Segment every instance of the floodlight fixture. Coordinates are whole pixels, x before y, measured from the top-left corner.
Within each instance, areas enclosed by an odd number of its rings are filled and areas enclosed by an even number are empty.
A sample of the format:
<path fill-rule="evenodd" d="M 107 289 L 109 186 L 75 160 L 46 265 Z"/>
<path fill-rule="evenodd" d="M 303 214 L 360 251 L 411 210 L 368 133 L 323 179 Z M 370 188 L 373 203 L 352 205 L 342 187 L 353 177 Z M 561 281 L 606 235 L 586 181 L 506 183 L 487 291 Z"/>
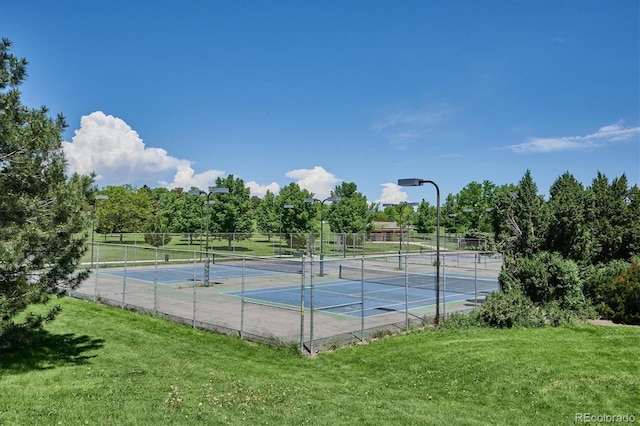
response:
<path fill-rule="evenodd" d="M 188 194 L 193 195 L 206 195 L 206 202 L 203 204 L 207 206 L 215 204 L 215 200 L 210 200 L 210 196 L 213 194 L 229 194 L 229 188 L 225 187 L 216 187 L 212 188 L 208 188 L 211 190 L 208 192 L 204 191 L 197 188 L 189 191 Z M 207 259 L 208 257 L 209 231 L 209 214 L 207 214 L 206 221 L 206 232 L 205 230 L 206 237 L 206 241 L 205 252 Z M 201 219 L 203 215 L 201 207 Z"/>
<path fill-rule="evenodd" d="M 405 179 L 398 179 L 398 186 L 404 187 L 413 186 L 421 186 L 424 182 L 424 180 L 416 178 L 407 178 Z"/>

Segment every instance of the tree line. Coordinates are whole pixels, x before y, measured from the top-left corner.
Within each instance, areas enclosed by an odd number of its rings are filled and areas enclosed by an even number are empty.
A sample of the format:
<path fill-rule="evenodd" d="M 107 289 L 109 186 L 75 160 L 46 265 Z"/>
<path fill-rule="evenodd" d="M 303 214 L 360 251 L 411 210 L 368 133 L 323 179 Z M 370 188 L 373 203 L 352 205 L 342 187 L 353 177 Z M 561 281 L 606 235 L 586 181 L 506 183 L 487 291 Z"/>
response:
<path fill-rule="evenodd" d="M 46 107 L 31 109 L 21 104 L 19 86 L 25 81 L 27 61 L 12 54 L 10 40 L 0 41 L 0 352 L 16 343 L 21 344 L 57 315 L 59 308 L 30 311 L 33 305 L 46 305 L 52 296 L 64 294 L 89 276 L 78 264 L 87 247 L 88 229 L 94 224 L 101 233 L 147 232 L 152 233 L 178 232 L 192 234 L 205 231 L 230 234 L 228 238 L 242 238 L 256 228 L 263 232 L 303 233 L 317 232 L 319 216 L 326 220 L 334 233 L 356 233 L 372 231 L 375 220 L 391 220 L 413 226 L 419 232 L 434 232 L 436 221 L 436 208 L 423 200 L 415 209 L 405 203 L 381 208 L 357 191 L 356 183 L 342 183 L 330 193 L 341 202 L 306 201 L 314 195 L 292 183 L 276 194 L 269 193 L 261 200 L 251 196 L 243 181 L 231 175 L 216 180 L 215 187 L 228 189 L 221 193 L 206 189 L 135 188 L 129 185 L 111 186 L 98 190 L 94 185 L 94 176 L 65 175 L 66 161 L 62 147 L 62 133 L 67 125 L 62 114 L 52 119 Z M 503 291 L 487 300 L 487 308 L 477 314 L 496 325 L 517 324 L 522 318 L 540 320 L 535 312 L 544 312 L 546 322 L 553 312 L 580 312 L 595 307 L 602 316 L 640 324 L 640 193 L 636 184 L 630 187 L 625 175 L 610 180 L 599 172 L 587 188 L 566 172 L 551 185 L 548 201 L 540 194 L 528 170 L 518 184 L 498 186 L 488 181 L 471 183 L 455 195 L 448 195 L 441 209 L 442 225 L 450 232 L 485 235 L 507 257 L 500 278 Z"/>

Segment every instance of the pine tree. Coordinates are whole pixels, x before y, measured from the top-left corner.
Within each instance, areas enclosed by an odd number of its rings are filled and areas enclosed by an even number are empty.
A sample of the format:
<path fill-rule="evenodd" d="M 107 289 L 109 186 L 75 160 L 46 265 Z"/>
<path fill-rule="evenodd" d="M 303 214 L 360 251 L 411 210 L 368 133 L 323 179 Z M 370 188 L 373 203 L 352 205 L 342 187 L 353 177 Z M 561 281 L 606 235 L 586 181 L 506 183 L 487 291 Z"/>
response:
<path fill-rule="evenodd" d="M 28 332 L 40 329 L 45 321 L 53 319 L 60 310 L 57 306 L 42 312 L 41 308 L 37 314 L 29 311 L 36 305 L 46 304 L 52 296 L 64 294 L 66 290 L 77 286 L 87 275 L 87 271 L 75 272 L 85 249 L 87 217 L 86 201 L 91 192 L 92 177 L 74 175 L 70 178 L 65 175 L 66 162 L 62 149 L 62 131 L 66 126 L 62 114 L 53 119 L 48 117 L 46 107 L 31 110 L 21 104 L 18 86 L 25 80 L 27 61 L 10 54 L 11 42 L 4 38 L 0 43 L 0 351 L 34 334 Z"/>

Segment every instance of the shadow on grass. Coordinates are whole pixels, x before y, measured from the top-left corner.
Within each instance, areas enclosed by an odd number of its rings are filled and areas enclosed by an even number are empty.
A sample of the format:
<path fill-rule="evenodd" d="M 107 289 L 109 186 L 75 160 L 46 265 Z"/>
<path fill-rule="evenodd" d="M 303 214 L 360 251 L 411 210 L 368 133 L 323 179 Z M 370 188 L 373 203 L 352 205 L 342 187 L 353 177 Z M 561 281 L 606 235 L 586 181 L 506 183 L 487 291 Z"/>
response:
<path fill-rule="evenodd" d="M 19 347 L 13 346 L 0 351 L 0 373 L 17 374 L 33 370 L 41 370 L 50 369 L 58 366 L 74 364 L 78 365 L 87 363 L 91 359 L 97 356 L 93 351 L 100 349 L 104 346 L 104 340 L 92 338 L 86 335 L 78 336 L 71 334 L 53 334 L 46 331 L 38 331 L 29 336 L 23 336 L 22 342 L 25 342 Z"/>
<path fill-rule="evenodd" d="M 240 246 L 240 247 L 237 246 L 233 247 L 235 246 L 230 247 L 226 245 L 224 246 L 215 246 L 211 244 L 209 246 L 209 251 L 230 252 L 244 252 L 253 251 L 249 248 Z"/>

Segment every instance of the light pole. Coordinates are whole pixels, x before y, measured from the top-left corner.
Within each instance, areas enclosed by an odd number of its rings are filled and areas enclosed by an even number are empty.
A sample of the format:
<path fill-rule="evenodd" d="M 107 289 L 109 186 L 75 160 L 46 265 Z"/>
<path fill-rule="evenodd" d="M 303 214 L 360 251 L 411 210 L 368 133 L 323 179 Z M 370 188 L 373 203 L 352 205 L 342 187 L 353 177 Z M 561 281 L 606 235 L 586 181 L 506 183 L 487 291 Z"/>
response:
<path fill-rule="evenodd" d="M 209 206 L 210 205 L 215 204 L 215 200 L 210 200 L 210 196 L 213 194 L 218 194 L 229 193 L 229 188 L 223 187 L 218 187 L 210 189 L 212 190 L 208 192 L 198 189 L 190 190 L 189 193 L 191 195 L 206 195 L 206 201 L 205 205 Z M 208 257 L 209 231 L 209 209 L 207 206 L 207 212 L 205 230 L 206 238 L 205 249 L 205 253 L 207 259 Z"/>
<path fill-rule="evenodd" d="M 210 217 L 208 206 L 212 204 L 216 204 L 214 200 L 210 200 L 210 196 L 213 194 L 224 193 L 229 193 L 229 189 L 225 187 L 220 187 L 218 188 L 209 188 L 212 189 L 208 192 L 196 189 L 189 191 L 189 194 L 194 195 L 206 195 L 207 214 L 206 221 L 206 231 L 205 229 L 206 237 L 205 256 L 203 286 L 208 287 L 209 285 L 209 266 L 210 260 L 208 254 L 209 232 L 209 215 Z"/>
<path fill-rule="evenodd" d="M 409 178 L 407 179 L 398 179 L 398 185 L 403 187 L 412 186 L 421 186 L 425 183 L 431 184 L 436 188 L 437 202 L 437 213 L 436 236 L 436 258 L 437 256 L 436 265 L 436 307 L 435 324 L 439 326 L 440 318 L 440 191 L 438 186 L 434 181 L 415 178 Z"/>
<path fill-rule="evenodd" d="M 284 206 L 283 204 L 283 208 L 280 213 L 280 219 L 279 244 L 279 256 L 281 256 L 282 248 L 281 243 L 282 245 L 282 236 L 283 220 L 284 210 L 287 209 L 293 209 L 295 205 L 289 204 L 285 204 Z"/>
<path fill-rule="evenodd" d="M 320 219 L 321 224 L 320 237 L 320 270 L 319 275 L 323 276 L 323 245 L 323 211 L 324 203 L 328 201 L 333 202 L 337 202 L 342 200 L 342 197 L 338 196 L 331 196 L 322 200 L 315 198 L 305 198 L 304 201 L 308 203 L 314 203 L 318 202 L 321 204 Z"/>
<path fill-rule="evenodd" d="M 93 206 L 92 219 L 92 228 L 91 249 L 91 257 L 90 268 L 94 267 L 93 266 L 93 257 L 94 244 L 95 222 L 95 217 L 97 206 L 97 202 L 101 200 L 107 200 L 109 196 L 105 195 L 97 195 L 94 202 Z"/>

